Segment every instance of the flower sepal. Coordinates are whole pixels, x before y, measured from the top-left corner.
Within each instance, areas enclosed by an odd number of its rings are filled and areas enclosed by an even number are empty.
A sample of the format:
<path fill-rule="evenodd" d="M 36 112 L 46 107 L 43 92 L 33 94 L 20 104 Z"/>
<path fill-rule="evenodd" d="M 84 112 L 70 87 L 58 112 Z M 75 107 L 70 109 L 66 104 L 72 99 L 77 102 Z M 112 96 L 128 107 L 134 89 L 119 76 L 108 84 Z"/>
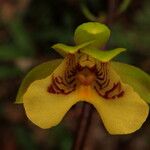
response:
<path fill-rule="evenodd" d="M 35 67 L 26 75 L 21 84 L 18 91 L 15 103 L 18 104 L 23 103 L 23 96 L 30 85 L 30 84 L 36 80 L 39 80 L 44 78 L 52 73 L 62 61 L 62 59 L 57 59 L 55 60 L 49 61 L 41 64 Z"/>
<path fill-rule="evenodd" d="M 127 64 L 126 64 L 119 62 L 112 61 L 111 64 L 114 69 L 120 77 L 123 82 L 133 87 L 134 90 L 140 95 L 142 99 L 149 103 L 150 103 L 150 76 L 145 72 L 141 70 L 141 69 L 131 65 Z"/>

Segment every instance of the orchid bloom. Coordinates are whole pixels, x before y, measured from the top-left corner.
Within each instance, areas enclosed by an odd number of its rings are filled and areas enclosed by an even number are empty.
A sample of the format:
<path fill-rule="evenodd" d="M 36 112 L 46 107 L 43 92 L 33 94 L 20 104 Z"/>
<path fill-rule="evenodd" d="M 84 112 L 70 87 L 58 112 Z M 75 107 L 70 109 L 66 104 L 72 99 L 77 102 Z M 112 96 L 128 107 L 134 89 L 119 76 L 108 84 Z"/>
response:
<path fill-rule="evenodd" d="M 71 107 L 78 102 L 83 101 L 90 103 L 95 107 L 101 118 L 107 130 L 110 134 L 129 134 L 139 129 L 148 116 L 149 108 L 148 104 L 144 101 L 150 102 L 150 95 L 149 91 L 150 87 L 150 78 L 148 74 L 137 68 L 126 64 L 113 61 L 109 61 L 117 55 L 126 50 L 123 48 L 118 48 L 111 50 L 102 50 L 109 38 L 110 34 L 109 28 L 103 24 L 93 22 L 89 22 L 81 25 L 75 30 L 74 39 L 76 46 L 68 46 L 60 43 L 53 46 L 53 48 L 65 57 L 64 60 L 53 60 L 40 65 L 36 67 L 27 75 L 23 81 L 18 93 L 16 103 L 23 103 L 27 117 L 38 126 L 45 129 L 57 125 L 62 120 L 64 116 Z"/>

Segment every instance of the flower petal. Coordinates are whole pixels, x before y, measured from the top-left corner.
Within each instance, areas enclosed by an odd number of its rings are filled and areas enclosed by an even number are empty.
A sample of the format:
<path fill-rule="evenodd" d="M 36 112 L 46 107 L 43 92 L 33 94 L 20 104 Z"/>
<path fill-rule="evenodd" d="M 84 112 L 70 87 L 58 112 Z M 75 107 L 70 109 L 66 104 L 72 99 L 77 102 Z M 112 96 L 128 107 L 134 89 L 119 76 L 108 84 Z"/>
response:
<path fill-rule="evenodd" d="M 61 63 L 62 59 L 58 59 L 50 61 L 49 61 L 39 65 L 35 67 L 27 74 L 22 82 L 20 87 L 16 98 L 16 102 L 14 103 L 22 103 L 23 101 L 22 96 L 23 98 L 23 95 L 26 91 L 29 86 L 33 81 L 38 80 L 44 78 L 52 73 L 55 68 Z"/>
<path fill-rule="evenodd" d="M 121 82 L 119 77 L 114 71 L 110 65 L 109 67 L 109 71 L 108 75 L 112 83 L 116 83 L 118 80 L 121 84 L 121 88 L 124 92 L 125 93 L 121 96 L 114 99 L 108 99 L 104 97 L 99 95 L 94 89 L 91 89 L 90 95 L 89 98 L 86 98 L 86 101 L 93 104 L 97 110 L 101 117 L 104 123 L 104 125 L 110 134 L 128 134 L 135 131 L 139 129 L 147 117 L 149 109 L 149 107 L 133 89 L 128 85 Z M 112 89 L 110 93 L 112 96 L 114 91 L 115 93 L 115 89 L 112 93 Z M 111 89 L 109 86 L 113 85 L 111 84 L 106 88 Z"/>
<path fill-rule="evenodd" d="M 53 73 L 53 74 L 49 76 L 44 79 L 35 81 L 30 85 L 27 91 L 24 95 L 23 97 L 23 101 L 26 113 L 29 119 L 38 126 L 42 128 L 49 128 L 56 125 L 61 121 L 65 114 L 71 107 L 74 104 L 78 101 L 79 101 L 79 97 L 77 96 L 76 91 L 74 91 L 69 94 L 51 93 L 48 91 L 48 87 L 52 84 L 53 80 L 53 75 L 57 76 L 57 75 L 61 76 L 66 68 L 66 58 L 60 65 Z M 56 91 L 59 89 L 55 89 Z"/>
<path fill-rule="evenodd" d="M 89 55 L 90 56 L 91 56 L 99 60 L 99 61 L 106 62 L 110 61 L 110 60 L 122 52 L 126 50 L 127 49 L 122 48 L 118 48 L 111 50 L 106 51 L 97 49 L 95 48 L 85 48 L 80 51 L 82 52 Z"/>
<path fill-rule="evenodd" d="M 90 102 L 91 103 L 93 104 L 99 113 L 103 121 L 104 125 L 110 134 L 128 134 L 133 132 L 137 130 L 141 127 L 143 123 L 146 119 L 148 114 L 149 109 L 148 105 L 144 102 L 136 92 L 134 92 L 132 88 L 126 85 L 124 85 L 125 93 L 125 95 L 115 100 L 107 100 L 98 96 L 96 92 L 95 94 L 93 90 L 93 94 L 92 98 Z"/>
<path fill-rule="evenodd" d="M 52 48 L 56 50 L 60 55 L 64 56 L 69 53 L 72 54 L 76 53 L 78 50 L 87 46 L 92 43 L 93 43 L 93 40 L 86 42 L 82 44 L 75 46 L 70 46 L 60 43 L 53 45 Z"/>
<path fill-rule="evenodd" d="M 147 102 L 150 103 L 150 76 L 146 73 L 140 69 L 136 67 L 126 64 L 117 62 L 112 62 L 112 66 L 121 78 L 123 82 L 128 84 L 134 88 L 134 89 L 141 97 L 143 99 Z"/>

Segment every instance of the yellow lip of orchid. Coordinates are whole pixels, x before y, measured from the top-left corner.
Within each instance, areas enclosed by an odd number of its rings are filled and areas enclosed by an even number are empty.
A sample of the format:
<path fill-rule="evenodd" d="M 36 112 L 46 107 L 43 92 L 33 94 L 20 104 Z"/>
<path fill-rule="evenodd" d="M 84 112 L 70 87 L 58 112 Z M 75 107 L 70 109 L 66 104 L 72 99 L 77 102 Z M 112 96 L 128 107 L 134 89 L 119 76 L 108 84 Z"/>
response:
<path fill-rule="evenodd" d="M 149 110 L 149 108 L 145 101 L 144 101 L 148 95 L 147 88 L 148 86 L 144 87 L 144 82 L 137 83 L 136 85 L 143 88 L 142 89 L 146 88 L 145 97 L 141 96 L 137 90 L 135 90 L 133 84 L 124 80 L 125 72 L 121 73 L 114 63 L 109 62 L 111 59 L 124 50 L 125 49 L 117 49 L 109 51 L 98 51 L 98 48 L 102 48 L 108 39 L 110 34 L 109 28 L 102 24 L 93 22 L 89 22 L 79 26 L 76 30 L 75 35 L 75 42 L 80 46 L 68 47 L 60 44 L 52 46 L 56 49 L 66 53 L 66 57 L 61 63 L 57 61 L 57 64 L 61 64 L 53 71 L 47 71 L 46 65 L 50 67 L 56 62 L 50 63 L 46 63 L 33 70 L 23 83 L 26 87 L 19 91 L 18 103 L 21 98 L 27 115 L 30 120 L 41 128 L 49 128 L 56 125 L 61 121 L 68 110 L 76 103 L 80 101 L 85 101 L 93 105 L 101 117 L 104 125 L 110 134 L 126 134 L 131 133 L 139 129 L 147 117 Z M 150 85 L 150 79 L 148 75 L 138 70 L 140 78 L 141 79 L 146 77 L 147 85 Z M 35 74 L 42 70 L 43 67 L 47 75 L 45 76 L 37 75 L 36 79 L 33 80 Z M 126 80 L 132 79 L 132 76 L 128 76 Z M 129 65 L 128 69 L 134 70 Z M 28 78 L 31 80 L 26 84 Z M 33 74 L 33 79 L 29 77 Z"/>

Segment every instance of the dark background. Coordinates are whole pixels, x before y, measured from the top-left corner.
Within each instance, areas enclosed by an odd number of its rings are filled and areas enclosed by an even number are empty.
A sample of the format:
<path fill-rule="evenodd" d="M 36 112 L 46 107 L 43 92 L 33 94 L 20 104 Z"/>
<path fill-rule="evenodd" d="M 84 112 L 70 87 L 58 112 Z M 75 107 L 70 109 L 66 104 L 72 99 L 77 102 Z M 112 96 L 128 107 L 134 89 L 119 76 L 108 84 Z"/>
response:
<path fill-rule="evenodd" d="M 42 130 L 31 123 L 26 116 L 22 105 L 18 105 L 14 104 L 15 99 L 20 83 L 27 72 L 34 66 L 43 62 L 57 58 L 62 57 L 52 49 L 50 47 L 55 43 L 61 42 L 67 44 L 73 44 L 73 33 L 75 28 L 81 23 L 89 21 L 89 14 L 86 14 L 83 7 L 88 7 L 92 14 L 96 16 L 98 21 L 100 21 L 107 17 L 108 7 L 110 1 L 102 0 L 88 0 L 84 2 L 77 0 L 0 0 L 0 150 L 7 150 L 67 150 L 71 149 L 72 144 L 74 140 L 76 128 L 80 112 L 80 104 L 72 108 L 61 123 L 57 126 L 48 130 Z M 123 47 L 127 48 L 127 52 L 117 58 L 117 60 L 135 65 L 148 73 L 150 72 L 150 54 L 149 50 L 150 44 L 150 1 L 146 0 L 140 1 L 132 0 L 126 10 L 119 16 L 115 18 L 111 26 L 112 32 L 110 40 L 108 44 L 108 48 Z M 87 135 L 87 139 L 84 150 L 150 150 L 150 119 L 149 117 L 140 130 L 132 134 L 119 136 L 109 135 L 103 126 L 101 121 L 95 110 L 93 115 L 89 133 Z M 121 1 L 118 0 L 116 10 L 117 10 Z"/>

